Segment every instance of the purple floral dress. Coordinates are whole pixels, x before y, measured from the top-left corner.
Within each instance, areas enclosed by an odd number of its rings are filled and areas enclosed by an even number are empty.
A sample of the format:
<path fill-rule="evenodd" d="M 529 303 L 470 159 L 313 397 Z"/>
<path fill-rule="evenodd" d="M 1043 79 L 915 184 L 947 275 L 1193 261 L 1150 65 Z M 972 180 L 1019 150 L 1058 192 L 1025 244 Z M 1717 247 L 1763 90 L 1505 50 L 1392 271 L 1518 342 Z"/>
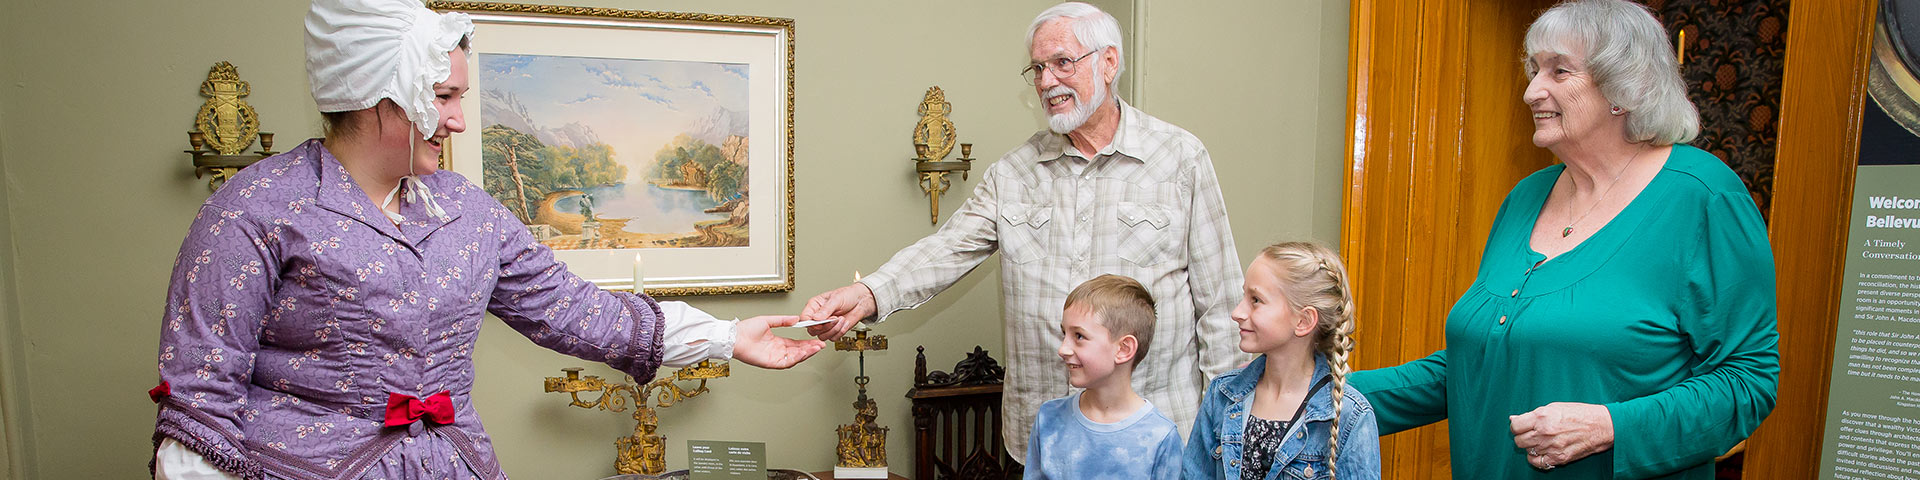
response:
<path fill-rule="evenodd" d="M 162 383 L 152 394 L 159 406 L 154 442 L 170 436 L 220 468 L 247 478 L 337 479 L 356 478 L 504 478 L 469 396 L 474 380 L 471 353 L 487 311 L 538 344 L 563 353 L 608 364 L 637 378 L 651 378 L 662 360 L 658 304 L 648 297 L 604 291 L 573 275 L 500 204 L 462 176 L 447 171 L 422 177 L 447 216 L 436 219 L 415 203 L 401 205 L 407 221 L 395 226 L 368 198 L 318 140 L 313 140 L 243 170 L 204 203 L 181 248 L 168 289 L 157 367 Z M 448 424 L 440 414 L 389 420 L 389 402 L 432 405 L 441 391 L 454 416 Z"/>

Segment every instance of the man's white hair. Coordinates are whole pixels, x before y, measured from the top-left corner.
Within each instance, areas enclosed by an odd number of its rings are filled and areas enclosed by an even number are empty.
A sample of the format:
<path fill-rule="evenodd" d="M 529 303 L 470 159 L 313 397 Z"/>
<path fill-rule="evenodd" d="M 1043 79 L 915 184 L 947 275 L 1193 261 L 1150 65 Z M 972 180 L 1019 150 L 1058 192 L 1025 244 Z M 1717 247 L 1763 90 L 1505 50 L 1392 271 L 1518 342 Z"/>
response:
<path fill-rule="evenodd" d="M 1026 43 L 1028 51 L 1032 50 L 1034 36 L 1042 25 L 1052 20 L 1062 18 L 1069 19 L 1072 30 L 1077 41 L 1090 52 L 1110 47 L 1114 49 L 1116 54 L 1116 69 L 1113 81 L 1107 83 L 1108 92 L 1115 91 L 1121 75 L 1125 68 L 1124 50 L 1121 45 L 1122 37 L 1118 22 L 1114 17 L 1094 6 L 1080 2 L 1066 2 L 1051 7 L 1042 12 L 1034 19 L 1027 32 Z"/>
<path fill-rule="evenodd" d="M 1603 96 L 1614 105 L 1627 110 L 1626 133 L 1628 141 L 1667 145 L 1692 141 L 1699 134 L 1699 114 L 1687 96 L 1684 83 L 1679 74 L 1674 49 L 1667 39 L 1665 30 L 1645 6 L 1623 0 L 1570 0 L 1551 7 L 1532 23 L 1525 37 L 1524 48 L 1529 59 L 1538 52 L 1550 52 L 1583 58 Z M 1536 67 L 1527 61 L 1527 74 L 1531 77 Z"/>

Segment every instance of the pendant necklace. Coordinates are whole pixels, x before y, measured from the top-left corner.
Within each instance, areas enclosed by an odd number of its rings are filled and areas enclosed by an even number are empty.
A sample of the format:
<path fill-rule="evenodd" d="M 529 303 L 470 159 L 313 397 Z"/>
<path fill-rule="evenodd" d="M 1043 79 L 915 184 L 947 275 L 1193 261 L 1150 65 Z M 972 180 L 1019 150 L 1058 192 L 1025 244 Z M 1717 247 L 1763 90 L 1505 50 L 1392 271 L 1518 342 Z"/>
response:
<path fill-rule="evenodd" d="M 1589 208 L 1585 213 L 1572 220 L 1565 226 L 1561 232 L 1563 238 L 1568 237 L 1573 231 L 1573 226 L 1583 220 L 1595 210 L 1599 204 L 1603 203 L 1608 194 L 1610 194 L 1612 187 L 1622 178 L 1624 171 L 1637 161 L 1640 153 L 1637 153 L 1617 171 L 1615 176 L 1604 189 L 1600 197 Z M 1568 214 L 1571 218 L 1573 211 L 1572 198 L 1568 198 Z"/>

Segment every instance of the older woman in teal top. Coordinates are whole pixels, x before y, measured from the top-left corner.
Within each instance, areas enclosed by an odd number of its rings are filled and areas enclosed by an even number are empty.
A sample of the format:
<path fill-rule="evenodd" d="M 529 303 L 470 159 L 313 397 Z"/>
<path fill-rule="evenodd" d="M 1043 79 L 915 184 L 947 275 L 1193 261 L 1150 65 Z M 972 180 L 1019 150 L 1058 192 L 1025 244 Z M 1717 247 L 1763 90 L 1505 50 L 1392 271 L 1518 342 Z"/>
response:
<path fill-rule="evenodd" d="M 1557 5 L 1539 17 L 1526 34 L 1525 70 L 1531 81 L 1522 97 L 1536 123 L 1532 140 L 1562 161 L 1523 179 L 1507 196 L 1492 227 L 1476 280 L 1446 318 L 1446 349 L 1402 366 L 1354 373 L 1350 383 L 1372 401 L 1383 435 L 1449 419 L 1452 467 L 1455 478 L 1713 478 L 1712 459 L 1749 435 L 1773 409 L 1779 372 L 1774 270 L 1765 225 L 1743 184 L 1718 158 L 1685 144 L 1698 133 L 1698 114 L 1688 101 L 1663 29 L 1644 7 L 1621 0 L 1578 0 Z"/>

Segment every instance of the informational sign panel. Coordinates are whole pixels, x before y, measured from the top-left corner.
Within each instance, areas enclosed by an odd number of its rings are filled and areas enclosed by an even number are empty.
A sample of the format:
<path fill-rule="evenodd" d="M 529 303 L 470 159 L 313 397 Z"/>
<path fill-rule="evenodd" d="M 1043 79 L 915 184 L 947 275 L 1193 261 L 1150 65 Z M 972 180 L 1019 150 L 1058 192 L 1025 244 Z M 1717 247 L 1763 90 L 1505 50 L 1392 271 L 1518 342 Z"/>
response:
<path fill-rule="evenodd" d="M 1869 87 L 1871 98 L 1864 106 L 1859 164 L 1856 176 L 1838 315 L 1822 452 L 1821 479 L 1920 479 L 1920 134 L 1920 83 L 1914 75 L 1920 36 L 1920 0 L 1889 0 L 1881 2 L 1881 13 L 1875 33 Z"/>
<path fill-rule="evenodd" d="M 697 441 L 689 441 L 689 480 L 763 480 L 767 478 L 767 471 L 765 465 L 765 444 L 756 442 Z"/>
<path fill-rule="evenodd" d="M 1920 478 L 1920 165 L 1862 166 L 1856 182 L 1856 198 L 1849 242 L 1851 246 L 1845 269 L 1827 413 L 1826 457 L 1831 478 Z"/>

